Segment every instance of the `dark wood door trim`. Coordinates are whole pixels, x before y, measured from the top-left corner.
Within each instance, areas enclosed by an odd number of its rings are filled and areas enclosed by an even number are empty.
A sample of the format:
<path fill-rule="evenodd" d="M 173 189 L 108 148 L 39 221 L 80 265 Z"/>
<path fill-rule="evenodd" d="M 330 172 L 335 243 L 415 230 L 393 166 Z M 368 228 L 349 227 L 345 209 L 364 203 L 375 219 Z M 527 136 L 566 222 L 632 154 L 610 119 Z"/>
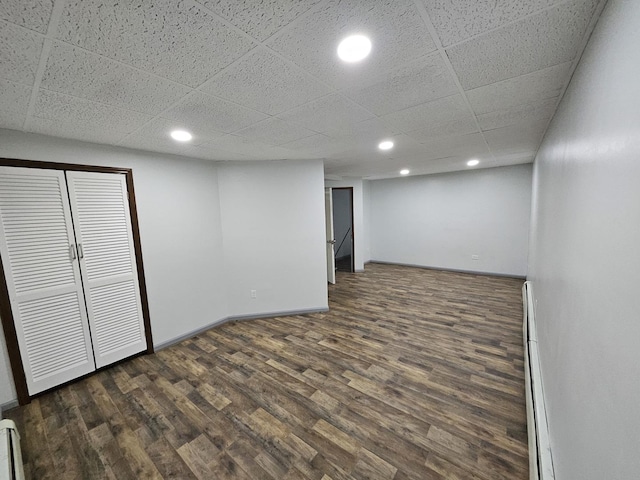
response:
<path fill-rule="evenodd" d="M 136 204 L 132 168 L 108 167 L 16 159 L 0 158 L 0 166 L 6 166 L 55 170 L 80 171 L 107 173 L 117 173 L 126 175 L 126 180 L 131 218 L 132 233 L 136 258 L 138 277 L 147 347 L 146 353 L 154 353 L 150 319 L 147 290 L 143 264 L 142 252 Z M 0 314 L 19 405 L 30 403 L 32 397 L 29 395 L 24 368 L 20 353 L 6 280 L 4 266 L 0 257 Z"/>
<path fill-rule="evenodd" d="M 138 280 L 142 306 L 143 317 L 145 328 L 145 333 L 147 345 L 147 353 L 153 353 L 154 351 L 150 320 L 149 306 L 144 271 L 140 233 L 139 230 L 137 208 L 134 187 L 133 174 L 131 170 L 127 170 L 126 177 L 133 238 L 138 275 Z"/>

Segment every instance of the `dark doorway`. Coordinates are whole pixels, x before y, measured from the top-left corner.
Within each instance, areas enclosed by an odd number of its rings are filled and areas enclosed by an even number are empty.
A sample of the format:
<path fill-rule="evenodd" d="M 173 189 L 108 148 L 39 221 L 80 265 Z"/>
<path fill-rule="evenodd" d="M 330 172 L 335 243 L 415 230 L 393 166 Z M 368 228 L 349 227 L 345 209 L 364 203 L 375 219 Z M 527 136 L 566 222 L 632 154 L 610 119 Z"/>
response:
<path fill-rule="evenodd" d="M 336 242 L 335 249 L 336 270 L 347 272 L 354 272 L 354 242 L 353 219 L 353 187 L 332 188 L 334 233 Z"/>

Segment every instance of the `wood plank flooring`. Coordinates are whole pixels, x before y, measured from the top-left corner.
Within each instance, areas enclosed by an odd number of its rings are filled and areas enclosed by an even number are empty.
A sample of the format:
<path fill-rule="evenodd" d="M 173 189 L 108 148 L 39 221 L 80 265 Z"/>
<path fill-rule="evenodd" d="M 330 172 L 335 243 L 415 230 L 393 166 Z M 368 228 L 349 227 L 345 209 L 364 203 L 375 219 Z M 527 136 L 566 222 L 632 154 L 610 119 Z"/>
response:
<path fill-rule="evenodd" d="M 326 313 L 229 323 L 152 355 L 139 357 L 35 399 L 30 405 L 5 412 L 20 426 L 27 479 L 296 479 L 319 480 L 371 479 L 528 479 L 522 348 L 520 280 L 455 273 L 370 263 L 363 274 L 338 273 L 338 285 L 330 287 L 330 311 Z"/>

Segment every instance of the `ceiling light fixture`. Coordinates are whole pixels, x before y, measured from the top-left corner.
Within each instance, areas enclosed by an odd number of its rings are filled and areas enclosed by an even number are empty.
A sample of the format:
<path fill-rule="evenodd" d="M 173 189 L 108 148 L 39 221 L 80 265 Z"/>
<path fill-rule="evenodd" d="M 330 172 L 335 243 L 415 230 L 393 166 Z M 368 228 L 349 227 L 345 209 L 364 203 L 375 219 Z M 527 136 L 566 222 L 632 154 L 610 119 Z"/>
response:
<path fill-rule="evenodd" d="M 379 143 L 378 148 L 381 150 L 388 150 L 394 147 L 394 142 L 390 140 L 386 140 Z"/>
<path fill-rule="evenodd" d="M 352 63 L 360 61 L 367 57 L 371 50 L 372 45 L 370 39 L 363 35 L 352 35 L 342 40 L 338 46 L 337 53 L 340 59 L 348 63 Z"/>
<path fill-rule="evenodd" d="M 471 167 L 474 166 L 478 165 L 480 162 L 478 161 L 480 160 L 474 159 L 467 161 L 467 165 Z"/>
<path fill-rule="evenodd" d="M 400 174 L 403 175 L 407 175 L 411 172 L 410 171 L 409 169 L 402 169 L 401 171 L 400 169 Z"/>
<path fill-rule="evenodd" d="M 183 130 L 175 130 L 170 133 L 170 135 L 174 140 L 182 142 L 190 141 L 192 139 L 192 135 L 188 132 Z"/>

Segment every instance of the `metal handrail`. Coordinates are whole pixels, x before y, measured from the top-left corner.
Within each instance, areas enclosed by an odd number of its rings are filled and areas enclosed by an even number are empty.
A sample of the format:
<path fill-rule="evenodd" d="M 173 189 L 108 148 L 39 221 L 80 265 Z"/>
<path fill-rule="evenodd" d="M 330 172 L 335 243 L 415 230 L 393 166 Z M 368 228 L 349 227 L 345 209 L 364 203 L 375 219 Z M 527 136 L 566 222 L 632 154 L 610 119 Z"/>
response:
<path fill-rule="evenodd" d="M 350 226 L 346 233 L 341 242 L 339 247 L 335 250 L 334 257 L 335 258 L 337 259 L 338 252 L 339 252 L 344 242 L 349 234 L 351 230 L 351 228 Z"/>

